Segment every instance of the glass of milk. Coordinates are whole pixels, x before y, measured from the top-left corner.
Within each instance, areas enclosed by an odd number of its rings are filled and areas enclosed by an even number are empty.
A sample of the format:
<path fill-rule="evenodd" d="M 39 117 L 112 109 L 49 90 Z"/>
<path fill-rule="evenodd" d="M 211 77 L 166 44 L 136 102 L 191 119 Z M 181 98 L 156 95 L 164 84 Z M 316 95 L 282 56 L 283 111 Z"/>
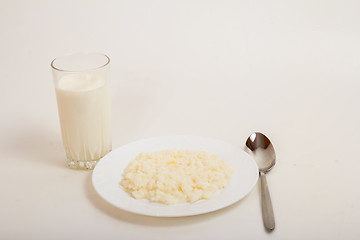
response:
<path fill-rule="evenodd" d="M 97 161 L 111 151 L 112 147 L 111 126 L 111 111 L 108 80 L 109 76 L 109 57 L 103 54 L 95 53 L 80 53 L 67 56 L 55 58 L 51 63 L 54 79 L 63 144 L 66 152 L 68 167 L 78 169 L 92 169 L 96 166 Z"/>

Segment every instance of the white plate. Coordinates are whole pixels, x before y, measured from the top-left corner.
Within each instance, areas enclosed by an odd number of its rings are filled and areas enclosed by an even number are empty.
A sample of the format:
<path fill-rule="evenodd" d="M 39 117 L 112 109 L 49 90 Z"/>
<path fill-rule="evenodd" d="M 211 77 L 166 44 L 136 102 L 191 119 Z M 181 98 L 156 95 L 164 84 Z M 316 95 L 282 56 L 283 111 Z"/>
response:
<path fill-rule="evenodd" d="M 238 201 L 247 195 L 253 188 L 257 182 L 258 178 L 258 168 L 254 160 L 248 154 L 238 147 L 218 140 L 201 137 L 189 136 L 170 136 L 168 137 L 159 137 L 132 142 L 113 151 L 100 160 L 93 171 L 92 180 L 95 189 L 101 197 L 114 206 L 127 211 L 143 215 L 162 217 L 176 217 L 196 215 L 211 212 L 228 206 Z M 133 198 L 121 188 L 120 183 L 123 171 L 129 162 L 133 160 L 140 152 L 153 152 L 167 149 L 200 150 L 215 154 L 220 158 L 230 163 L 235 169 L 228 186 L 216 194 L 210 200 L 201 200 L 194 203 L 188 203 L 169 205 L 151 202 L 145 199 L 138 200 Z"/>

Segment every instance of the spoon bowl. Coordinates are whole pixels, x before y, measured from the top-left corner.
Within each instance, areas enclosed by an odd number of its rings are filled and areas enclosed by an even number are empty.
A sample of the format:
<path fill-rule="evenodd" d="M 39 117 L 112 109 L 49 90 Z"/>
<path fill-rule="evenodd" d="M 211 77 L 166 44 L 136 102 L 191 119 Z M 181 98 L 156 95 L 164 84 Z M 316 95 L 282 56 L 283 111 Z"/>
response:
<path fill-rule="evenodd" d="M 250 149 L 259 168 L 260 179 L 261 183 L 261 198 L 262 212 L 263 220 L 265 228 L 269 231 L 273 231 L 275 228 L 275 223 L 272 205 L 269 191 L 265 174 L 271 170 L 274 166 L 276 162 L 276 157 L 274 148 L 272 144 L 268 138 L 263 134 L 259 132 L 255 132 L 250 135 L 246 142 L 246 146 Z"/>
<path fill-rule="evenodd" d="M 274 148 L 272 144 L 268 138 L 263 134 L 258 132 L 253 132 L 249 137 L 246 142 L 246 146 L 251 150 L 257 164 L 259 168 L 259 171 L 262 172 L 266 173 L 272 169 L 276 162 L 276 156 Z"/>

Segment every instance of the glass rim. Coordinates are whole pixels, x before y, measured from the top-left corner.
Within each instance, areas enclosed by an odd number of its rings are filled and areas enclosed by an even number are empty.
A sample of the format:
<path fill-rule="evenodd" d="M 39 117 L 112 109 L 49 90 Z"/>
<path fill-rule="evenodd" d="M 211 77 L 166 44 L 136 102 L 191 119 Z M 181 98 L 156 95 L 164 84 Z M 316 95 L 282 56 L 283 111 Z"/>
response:
<path fill-rule="evenodd" d="M 54 58 L 51 62 L 51 66 L 53 70 L 55 70 L 63 72 L 67 72 L 72 73 L 70 72 L 76 73 L 80 72 L 97 70 L 109 65 L 110 61 L 110 57 L 103 53 L 93 52 L 77 52 L 79 53 L 74 53 L 61 56 Z M 86 69 L 81 70 L 67 69 L 62 69 L 55 66 L 55 61 L 61 58 L 71 57 L 72 56 L 77 55 L 77 54 L 96 55 L 100 55 L 105 57 L 106 59 L 106 60 L 105 64 L 102 65 L 97 67 Z"/>

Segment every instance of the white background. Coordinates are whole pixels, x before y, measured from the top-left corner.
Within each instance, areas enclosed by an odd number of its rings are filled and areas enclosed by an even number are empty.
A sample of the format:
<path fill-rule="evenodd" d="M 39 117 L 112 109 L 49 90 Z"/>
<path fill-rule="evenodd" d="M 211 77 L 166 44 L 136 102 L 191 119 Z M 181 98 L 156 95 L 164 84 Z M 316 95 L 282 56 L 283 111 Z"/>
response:
<path fill-rule="evenodd" d="M 360 192 L 359 188 L 360 98 L 360 1 L 291 1 L 287 0 L 211 1 L 144 1 L 8 1 L 0 0 L 0 234 L 0 239 L 242 239 L 359 239 Z M 80 51 L 104 52 L 111 57 L 111 78 L 114 148 L 138 139 L 164 135 L 197 135 L 217 138 L 242 147 L 247 137 L 254 131 L 262 131 L 273 141 L 277 154 L 277 165 L 267 176 L 275 212 L 276 228 L 272 234 L 266 233 L 262 224 L 258 186 L 244 199 L 231 207 L 212 213 L 193 217 L 177 218 L 157 218 L 134 215 L 117 209 L 104 202 L 95 192 L 91 183 L 91 171 L 76 171 L 67 168 L 61 140 L 56 101 L 50 66 L 51 60 L 57 56 Z"/>

